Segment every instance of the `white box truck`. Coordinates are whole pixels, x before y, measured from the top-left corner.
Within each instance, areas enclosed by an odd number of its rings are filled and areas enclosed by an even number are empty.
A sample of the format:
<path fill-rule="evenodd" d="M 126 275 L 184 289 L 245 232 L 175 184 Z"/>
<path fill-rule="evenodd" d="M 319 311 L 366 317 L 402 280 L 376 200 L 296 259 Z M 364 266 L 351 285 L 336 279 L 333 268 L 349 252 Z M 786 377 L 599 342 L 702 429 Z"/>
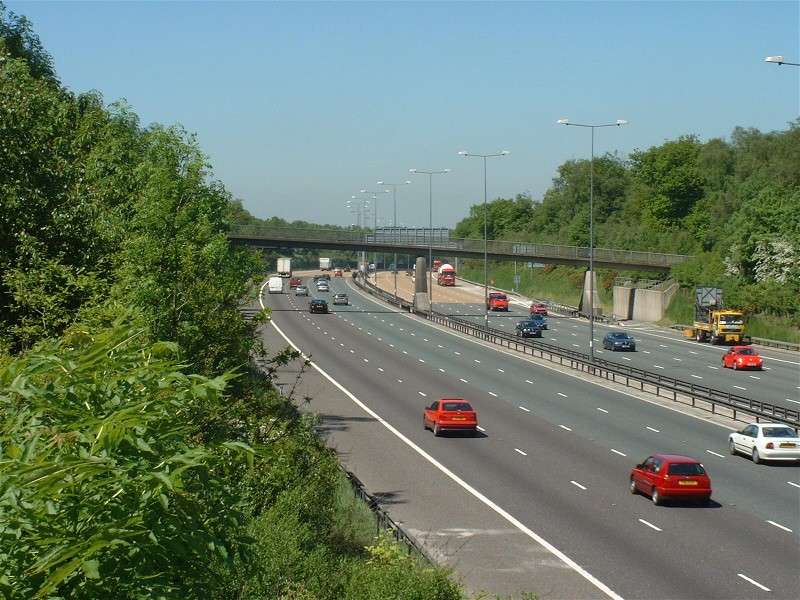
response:
<path fill-rule="evenodd" d="M 273 276 L 269 278 L 267 285 L 269 294 L 278 293 L 283 293 L 283 281 L 282 277 L 278 276 Z"/>
<path fill-rule="evenodd" d="M 277 260 L 277 268 L 278 276 L 285 278 L 289 278 L 292 274 L 291 267 L 291 259 L 286 257 L 279 257 Z"/>
<path fill-rule="evenodd" d="M 319 267 L 321 271 L 329 271 L 331 268 L 331 259 L 327 257 L 320 257 L 319 260 Z"/>

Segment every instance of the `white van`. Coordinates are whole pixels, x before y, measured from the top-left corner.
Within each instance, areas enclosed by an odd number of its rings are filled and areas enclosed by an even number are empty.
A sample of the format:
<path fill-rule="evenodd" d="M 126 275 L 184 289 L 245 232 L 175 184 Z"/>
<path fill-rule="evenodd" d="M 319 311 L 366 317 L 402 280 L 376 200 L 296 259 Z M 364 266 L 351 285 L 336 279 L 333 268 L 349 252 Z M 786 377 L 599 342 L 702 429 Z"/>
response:
<path fill-rule="evenodd" d="M 278 293 L 283 293 L 283 279 L 278 276 L 273 276 L 269 278 L 267 286 L 269 294 Z"/>

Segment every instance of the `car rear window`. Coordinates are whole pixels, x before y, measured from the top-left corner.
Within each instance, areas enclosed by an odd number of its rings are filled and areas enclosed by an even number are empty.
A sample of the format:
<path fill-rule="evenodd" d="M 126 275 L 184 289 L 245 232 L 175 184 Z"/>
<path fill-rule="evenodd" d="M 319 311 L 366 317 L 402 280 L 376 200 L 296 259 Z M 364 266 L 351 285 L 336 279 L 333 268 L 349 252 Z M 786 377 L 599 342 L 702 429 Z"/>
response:
<path fill-rule="evenodd" d="M 764 427 L 762 430 L 764 437 L 796 437 L 796 432 L 792 428 L 786 427 Z"/>
<path fill-rule="evenodd" d="M 674 463 L 669 465 L 668 470 L 668 474 L 673 475 L 702 475 L 706 473 L 702 465 L 698 463 Z"/>
<path fill-rule="evenodd" d="M 448 411 L 471 411 L 472 409 L 471 405 L 466 402 L 444 402 L 442 405 L 442 409 Z"/>

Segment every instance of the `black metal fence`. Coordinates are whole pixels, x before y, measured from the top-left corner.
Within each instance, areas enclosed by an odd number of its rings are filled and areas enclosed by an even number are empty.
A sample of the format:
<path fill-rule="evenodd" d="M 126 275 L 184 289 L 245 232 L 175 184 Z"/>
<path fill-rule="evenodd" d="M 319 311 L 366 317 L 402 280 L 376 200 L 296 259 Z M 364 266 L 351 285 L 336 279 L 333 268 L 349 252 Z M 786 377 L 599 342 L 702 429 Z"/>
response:
<path fill-rule="evenodd" d="M 350 483 L 355 496 L 365 503 L 370 509 L 375 518 L 376 535 L 386 530 L 396 541 L 405 545 L 409 554 L 414 554 L 432 564 L 436 564 L 420 544 L 398 524 L 388 514 L 381 506 L 379 500 L 368 492 L 362 482 L 351 472 L 341 467 L 344 474 Z"/>
<path fill-rule="evenodd" d="M 410 310 L 438 324 L 476 338 L 586 373 L 645 392 L 735 419 L 744 414 L 754 417 L 757 422 L 763 419 L 783 422 L 796 427 L 800 425 L 800 411 L 760 401 L 655 373 L 597 358 L 593 360 L 586 354 L 536 340 L 524 339 L 497 329 L 441 313 L 415 311 L 408 302 L 376 287 L 372 283 L 359 278 L 356 283 L 371 293 L 406 310 Z"/>

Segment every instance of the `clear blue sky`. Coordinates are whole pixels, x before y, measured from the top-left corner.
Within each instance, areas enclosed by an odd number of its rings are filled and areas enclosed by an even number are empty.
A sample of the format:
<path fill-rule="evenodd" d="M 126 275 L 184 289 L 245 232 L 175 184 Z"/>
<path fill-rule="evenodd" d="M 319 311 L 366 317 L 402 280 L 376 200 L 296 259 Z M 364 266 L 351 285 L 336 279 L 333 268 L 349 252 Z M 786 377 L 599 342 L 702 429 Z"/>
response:
<path fill-rule="evenodd" d="M 434 182 L 434 224 L 450 226 L 465 215 L 469 205 L 483 200 L 481 161 L 457 157 L 459 149 L 483 154 L 507 148 L 512 154 L 490 162 L 489 197 L 529 192 L 540 199 L 562 161 L 589 155 L 589 131 L 555 125 L 560 116 L 586 122 L 628 119 L 630 126 L 598 131 L 596 150 L 626 153 L 692 132 L 706 139 L 727 136 L 738 125 L 768 130 L 782 129 L 800 114 L 800 68 L 765 64 L 762 58 L 773 53 L 800 60 L 800 2 L 738 2 L 320 3 L 232 3 L 7 2 L 11 10 L 28 16 L 51 54 L 63 83 L 75 91 L 100 90 L 108 102 L 125 98 L 144 122 L 180 123 L 196 134 L 215 166 L 215 173 L 253 214 L 343 224 L 353 222 L 343 203 L 361 188 L 375 189 L 376 180 L 415 181 L 398 193 L 399 223 L 427 225 L 427 179 L 408 175 L 408 168 L 453 170 Z M 389 214 L 390 202 L 383 199 L 378 216 Z"/>

